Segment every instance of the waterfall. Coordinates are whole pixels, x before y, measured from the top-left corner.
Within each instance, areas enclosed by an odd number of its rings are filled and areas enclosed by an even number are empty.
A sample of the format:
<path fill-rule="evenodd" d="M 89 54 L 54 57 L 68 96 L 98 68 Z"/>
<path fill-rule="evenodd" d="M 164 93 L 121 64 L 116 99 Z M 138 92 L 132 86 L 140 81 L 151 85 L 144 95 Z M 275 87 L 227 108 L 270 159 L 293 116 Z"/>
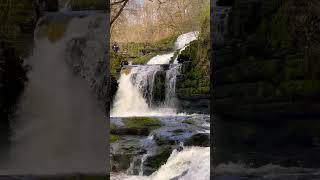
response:
<path fill-rule="evenodd" d="M 138 87 L 133 85 L 132 81 L 131 81 L 133 73 L 129 72 L 129 74 L 126 74 L 128 73 L 122 71 L 120 77 L 119 81 L 118 79 L 119 85 L 118 90 L 115 99 L 111 113 L 112 116 L 135 116 L 133 115 L 148 113 L 150 110 L 146 101 L 143 97 L 143 96 L 140 92 Z"/>
<path fill-rule="evenodd" d="M 105 144 L 105 129 L 106 121 L 105 116 L 94 94 L 104 88 L 102 80 L 104 75 L 102 69 L 107 67 L 100 67 L 105 53 L 106 42 L 104 42 L 107 25 L 106 15 L 97 13 L 77 15 L 72 15 L 57 13 L 46 16 L 39 22 L 35 32 L 35 45 L 32 56 L 25 61 L 33 68 L 28 75 L 29 80 L 27 88 L 21 99 L 20 106 L 17 112 L 17 118 L 12 126 L 14 133 L 8 163 L 3 165 L 5 168 L 5 174 L 35 174 L 44 175 L 74 173 L 80 172 L 85 173 L 106 173 Z M 82 54 L 83 58 L 88 57 L 85 61 L 93 67 L 94 72 L 90 73 L 86 72 L 87 67 L 72 64 L 73 54 Z M 73 46 L 75 41 L 82 41 L 83 49 L 78 49 Z M 83 73 L 80 77 L 76 70 Z M 94 85 L 95 89 L 89 86 Z M 89 51 L 92 55 L 88 56 Z"/>
<path fill-rule="evenodd" d="M 149 103 L 151 105 L 153 101 L 152 102 L 153 94 L 153 90 L 154 86 L 155 78 L 156 73 L 162 69 L 160 65 L 147 65 L 143 66 L 138 66 L 131 69 L 132 78 L 131 81 L 132 81 L 134 86 L 138 87 L 141 93 L 142 91 L 143 96 Z"/>
<path fill-rule="evenodd" d="M 177 77 L 180 73 L 181 65 L 175 60 L 173 64 L 169 64 L 174 55 L 174 52 L 158 55 L 152 58 L 144 65 L 127 66 L 127 67 L 123 69 L 119 79 L 119 86 L 111 112 L 111 116 L 147 116 L 176 115 L 177 108 L 176 110 L 177 101 L 175 95 Z M 153 107 L 155 78 L 157 73 L 165 70 L 165 101 L 159 106 Z M 195 31 L 180 35 L 175 42 L 175 50 L 179 53 L 187 47 L 190 43 L 198 38 L 199 32 Z M 169 69 L 167 70 L 161 65 L 168 65 Z"/>

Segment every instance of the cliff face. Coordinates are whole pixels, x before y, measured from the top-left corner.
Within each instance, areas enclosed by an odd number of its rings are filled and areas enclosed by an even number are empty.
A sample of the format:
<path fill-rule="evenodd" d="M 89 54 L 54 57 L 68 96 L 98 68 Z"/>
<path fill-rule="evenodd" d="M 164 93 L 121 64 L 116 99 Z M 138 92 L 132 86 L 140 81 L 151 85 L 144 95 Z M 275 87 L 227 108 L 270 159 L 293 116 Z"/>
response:
<path fill-rule="evenodd" d="M 316 110 L 319 105 L 320 80 L 319 71 L 320 46 L 319 39 L 319 14 L 320 6 L 317 1 L 303 2 L 294 0 L 280 1 L 253 1 L 237 0 L 232 3 L 232 10 L 229 16 L 227 33 L 224 37 L 225 41 L 223 45 L 214 45 L 214 77 L 215 81 L 213 94 L 214 94 L 213 108 L 215 112 L 219 114 L 237 118 L 261 118 L 263 119 L 272 116 L 286 116 L 295 117 L 298 115 L 305 115 L 316 116 L 320 115 Z"/>
<path fill-rule="evenodd" d="M 313 0 L 309 1 L 289 0 L 273 1 L 251 0 L 238 0 L 228 1 L 220 0 L 218 4 L 213 10 L 215 17 L 216 26 L 212 27 L 214 38 L 221 40 L 213 42 L 213 83 L 212 111 L 215 118 L 215 129 L 216 163 L 229 161 L 251 163 L 254 167 L 270 163 L 291 166 L 318 167 L 320 158 L 316 150 L 320 136 L 319 131 L 320 127 L 315 120 L 319 119 L 320 95 L 320 27 L 320 2 Z"/>

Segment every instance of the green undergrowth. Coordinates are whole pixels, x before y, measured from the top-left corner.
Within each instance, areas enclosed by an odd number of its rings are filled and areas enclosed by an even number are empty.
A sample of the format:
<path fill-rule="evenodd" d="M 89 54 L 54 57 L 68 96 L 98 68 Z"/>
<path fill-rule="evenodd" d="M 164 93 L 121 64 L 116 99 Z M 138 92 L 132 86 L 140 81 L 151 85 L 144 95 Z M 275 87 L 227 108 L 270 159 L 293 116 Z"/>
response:
<path fill-rule="evenodd" d="M 149 43 L 139 42 L 141 43 L 134 42 L 124 43 L 120 43 L 120 52 L 116 54 L 111 51 L 111 62 L 112 60 L 111 72 L 113 72 L 114 73 L 116 68 L 119 67 L 121 60 L 133 61 L 132 62 L 132 64 L 144 64 L 148 62 L 151 58 L 157 55 L 166 53 L 170 52 L 174 50 L 174 44 L 177 38 L 178 37 L 174 35 L 160 40 L 154 43 Z"/>

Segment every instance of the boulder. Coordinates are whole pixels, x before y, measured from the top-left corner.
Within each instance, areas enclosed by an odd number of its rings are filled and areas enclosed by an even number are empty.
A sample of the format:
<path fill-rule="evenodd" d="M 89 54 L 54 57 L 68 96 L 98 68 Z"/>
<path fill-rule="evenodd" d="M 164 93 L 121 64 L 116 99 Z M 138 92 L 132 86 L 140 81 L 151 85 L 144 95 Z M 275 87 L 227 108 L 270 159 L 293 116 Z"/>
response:
<path fill-rule="evenodd" d="M 197 133 L 199 134 L 196 134 L 187 139 L 184 144 L 186 146 L 196 146 L 209 147 L 210 145 L 210 134 L 201 133 Z"/>

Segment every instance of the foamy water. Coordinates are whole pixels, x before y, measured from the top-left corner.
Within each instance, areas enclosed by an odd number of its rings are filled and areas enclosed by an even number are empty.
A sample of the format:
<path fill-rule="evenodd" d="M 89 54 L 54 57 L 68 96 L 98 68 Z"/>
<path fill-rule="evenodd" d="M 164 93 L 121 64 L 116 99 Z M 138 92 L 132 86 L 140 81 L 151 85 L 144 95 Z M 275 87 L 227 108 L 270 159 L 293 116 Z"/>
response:
<path fill-rule="evenodd" d="M 159 55 L 158 55 L 150 59 L 147 63 L 148 64 L 169 64 L 169 63 L 171 59 L 174 55 L 174 53 L 167 53 L 169 54 Z"/>
<path fill-rule="evenodd" d="M 183 150 L 184 151 L 178 152 L 174 150 L 165 164 L 160 167 L 160 169 L 149 176 L 130 176 L 123 174 L 111 174 L 111 180 L 167 180 L 171 179 L 176 178 L 180 180 L 210 180 L 210 147 L 188 147 Z"/>

